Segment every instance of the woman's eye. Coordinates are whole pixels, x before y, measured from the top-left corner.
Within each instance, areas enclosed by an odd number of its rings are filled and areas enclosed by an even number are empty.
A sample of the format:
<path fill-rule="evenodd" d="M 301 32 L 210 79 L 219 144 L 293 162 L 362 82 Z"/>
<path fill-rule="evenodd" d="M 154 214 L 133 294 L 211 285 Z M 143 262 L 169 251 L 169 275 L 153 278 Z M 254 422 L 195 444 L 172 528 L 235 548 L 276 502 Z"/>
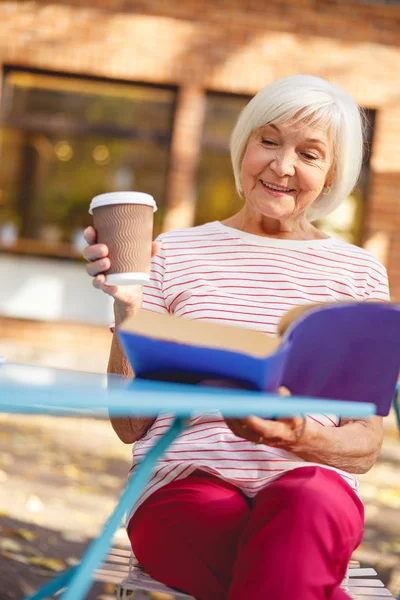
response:
<path fill-rule="evenodd" d="M 317 156 L 307 153 L 303 153 L 303 156 L 308 160 L 317 160 L 318 158 Z"/>
<path fill-rule="evenodd" d="M 268 146 L 273 146 L 277 145 L 276 143 L 271 140 L 263 138 L 262 139 L 262 143 Z"/>

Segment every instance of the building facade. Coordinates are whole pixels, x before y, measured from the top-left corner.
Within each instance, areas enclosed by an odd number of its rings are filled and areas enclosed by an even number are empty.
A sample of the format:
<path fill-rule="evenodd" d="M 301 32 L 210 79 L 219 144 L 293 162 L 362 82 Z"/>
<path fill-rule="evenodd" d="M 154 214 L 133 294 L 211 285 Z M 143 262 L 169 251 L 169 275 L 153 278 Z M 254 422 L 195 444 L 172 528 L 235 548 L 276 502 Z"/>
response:
<path fill-rule="evenodd" d="M 393 299 L 400 300 L 400 166 L 396 152 L 400 135 L 400 7 L 397 2 L 378 0 L 194 0 L 167 2 L 156 0 L 74 0 L 46 2 L 37 1 L 0 3 L 0 64 L 2 73 L 0 171 L 0 271 L 3 283 L 0 293 L 0 313 L 11 318 L 105 325 L 111 316 L 110 302 L 91 289 L 79 258 L 83 229 L 90 221 L 86 209 L 93 194 L 116 189 L 139 189 L 153 193 L 159 205 L 155 226 L 157 232 L 223 218 L 240 205 L 234 191 L 228 148 L 230 131 L 241 109 L 251 96 L 273 80 L 299 72 L 321 76 L 346 88 L 366 111 L 369 121 L 369 144 L 360 184 L 339 212 L 321 226 L 373 251 L 388 268 Z"/>

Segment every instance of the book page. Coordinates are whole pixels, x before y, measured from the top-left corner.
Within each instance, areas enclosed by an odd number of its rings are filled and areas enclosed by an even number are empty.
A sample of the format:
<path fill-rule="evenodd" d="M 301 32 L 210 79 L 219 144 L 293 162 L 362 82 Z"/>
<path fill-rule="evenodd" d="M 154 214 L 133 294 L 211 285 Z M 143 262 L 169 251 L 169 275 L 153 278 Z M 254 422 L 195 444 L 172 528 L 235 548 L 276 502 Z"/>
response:
<path fill-rule="evenodd" d="M 133 316 L 125 320 L 120 328 L 121 330 L 156 339 L 200 347 L 216 348 L 262 358 L 274 353 L 280 347 L 280 339 L 257 331 L 237 326 L 214 323 L 204 320 L 191 320 L 187 318 L 143 310 L 141 310 Z"/>

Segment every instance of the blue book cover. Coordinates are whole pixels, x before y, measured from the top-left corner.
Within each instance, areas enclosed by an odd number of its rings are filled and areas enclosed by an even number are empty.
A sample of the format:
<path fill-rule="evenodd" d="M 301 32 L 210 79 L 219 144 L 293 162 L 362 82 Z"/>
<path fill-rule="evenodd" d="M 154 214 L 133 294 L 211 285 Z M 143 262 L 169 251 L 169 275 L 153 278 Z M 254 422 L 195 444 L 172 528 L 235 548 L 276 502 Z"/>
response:
<path fill-rule="evenodd" d="M 388 303 L 352 303 L 347 304 L 315 305 L 300 307 L 284 315 L 278 328 L 280 336 L 275 337 L 241 327 L 176 317 L 144 310 L 126 320 L 117 332 L 136 377 L 166 381 L 197 383 L 208 381 L 267 392 L 275 392 L 280 385 L 285 385 L 293 395 L 362 402 L 374 402 L 379 415 L 388 415 L 400 369 L 400 306 Z"/>
<path fill-rule="evenodd" d="M 244 388 L 271 392 L 275 392 L 281 380 L 289 346 L 281 343 L 281 339 L 268 336 L 258 331 L 222 324 L 176 317 L 172 315 L 146 311 L 141 311 L 124 323 L 118 330 L 119 337 L 136 377 L 187 383 L 199 383 L 205 380 L 218 380 Z"/>

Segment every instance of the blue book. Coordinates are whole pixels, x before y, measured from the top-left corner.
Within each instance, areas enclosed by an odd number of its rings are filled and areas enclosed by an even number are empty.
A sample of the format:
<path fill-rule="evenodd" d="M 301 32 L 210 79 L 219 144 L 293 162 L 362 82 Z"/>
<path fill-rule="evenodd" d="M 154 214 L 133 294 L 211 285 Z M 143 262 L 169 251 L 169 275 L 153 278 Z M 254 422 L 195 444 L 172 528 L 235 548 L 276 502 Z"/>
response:
<path fill-rule="evenodd" d="M 148 379 L 189 383 L 210 383 L 274 393 L 280 385 L 285 385 L 293 395 L 340 400 L 375 403 L 378 415 L 386 416 L 389 412 L 400 370 L 400 306 L 388 303 L 352 303 L 346 304 L 324 304 L 299 307 L 284 315 L 278 328 L 280 336 L 275 337 L 241 327 L 199 320 L 193 320 L 147 311 L 140 311 L 125 321 L 117 332 L 136 377 Z"/>
<path fill-rule="evenodd" d="M 125 321 L 118 331 L 121 342 L 136 377 L 187 383 L 199 383 L 206 380 L 218 380 L 240 387 L 271 392 L 276 391 L 282 376 L 288 350 L 287 345 L 282 345 L 280 339 L 268 336 L 258 331 L 227 325 L 176 317 L 172 315 L 142 310 Z"/>

